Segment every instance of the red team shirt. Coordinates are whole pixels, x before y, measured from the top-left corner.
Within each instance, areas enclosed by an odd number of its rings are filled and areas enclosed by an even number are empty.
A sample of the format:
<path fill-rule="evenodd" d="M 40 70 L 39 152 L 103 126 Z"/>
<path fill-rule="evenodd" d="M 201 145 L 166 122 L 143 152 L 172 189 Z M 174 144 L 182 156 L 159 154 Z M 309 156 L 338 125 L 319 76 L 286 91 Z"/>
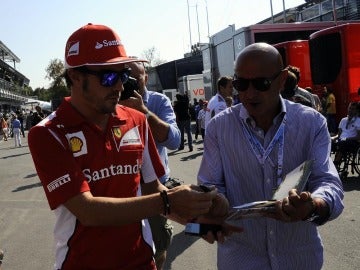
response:
<path fill-rule="evenodd" d="M 153 246 L 151 232 L 146 220 L 136 223 L 115 227 L 85 227 L 76 218 L 63 204 L 71 198 L 85 191 L 91 191 L 93 196 L 114 197 L 119 198 L 139 196 L 140 170 L 144 182 L 149 182 L 165 174 L 165 172 L 157 152 L 155 144 L 144 115 L 136 110 L 118 105 L 114 114 L 109 119 L 105 134 L 96 126 L 87 122 L 70 104 L 70 98 L 66 98 L 57 111 L 31 129 L 29 136 L 29 145 L 36 169 L 45 191 L 50 207 L 55 213 L 57 218 L 54 233 L 56 244 L 56 256 L 55 269 L 156 269 L 152 258 L 153 252 Z"/>

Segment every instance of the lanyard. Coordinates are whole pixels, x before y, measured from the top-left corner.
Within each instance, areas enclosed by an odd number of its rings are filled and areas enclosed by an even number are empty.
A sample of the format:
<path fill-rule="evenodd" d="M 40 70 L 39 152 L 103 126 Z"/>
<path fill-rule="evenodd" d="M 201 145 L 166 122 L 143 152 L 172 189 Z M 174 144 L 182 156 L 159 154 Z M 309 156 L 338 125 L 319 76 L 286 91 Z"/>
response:
<path fill-rule="evenodd" d="M 277 175 L 277 186 L 281 185 L 282 180 L 283 162 L 284 140 L 284 134 L 286 119 L 286 114 L 285 114 L 281 123 L 277 131 L 267 148 L 265 150 L 264 148 L 257 138 L 252 132 L 248 126 L 242 118 L 241 124 L 244 128 L 244 132 L 245 136 L 250 144 L 252 150 L 260 164 L 264 165 L 265 161 L 269 156 L 277 142 L 279 146 L 278 154 Z"/>

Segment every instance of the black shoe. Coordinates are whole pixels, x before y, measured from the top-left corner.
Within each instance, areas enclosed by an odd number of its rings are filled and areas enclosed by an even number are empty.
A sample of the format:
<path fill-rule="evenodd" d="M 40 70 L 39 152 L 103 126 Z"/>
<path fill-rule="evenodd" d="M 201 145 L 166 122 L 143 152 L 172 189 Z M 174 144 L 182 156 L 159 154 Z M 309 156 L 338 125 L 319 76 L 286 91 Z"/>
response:
<path fill-rule="evenodd" d="M 193 146 L 189 147 L 189 152 L 192 152 L 193 151 L 193 147 L 191 147 Z"/>
<path fill-rule="evenodd" d="M 4 255 L 4 251 L 0 249 L 0 267 L 3 261 Z"/>
<path fill-rule="evenodd" d="M 180 151 L 184 149 L 183 145 L 182 147 L 180 147 L 179 146 L 178 151 Z"/>

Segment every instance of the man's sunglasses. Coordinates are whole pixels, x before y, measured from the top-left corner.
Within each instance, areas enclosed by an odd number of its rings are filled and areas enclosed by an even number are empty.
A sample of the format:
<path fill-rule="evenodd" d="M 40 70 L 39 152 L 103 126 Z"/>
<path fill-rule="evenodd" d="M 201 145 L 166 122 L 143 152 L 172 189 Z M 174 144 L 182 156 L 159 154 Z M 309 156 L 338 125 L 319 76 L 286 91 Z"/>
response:
<path fill-rule="evenodd" d="M 237 75 L 234 75 L 234 78 L 232 82 L 234 89 L 240 92 L 246 91 L 249 88 L 250 82 L 256 90 L 261 91 L 265 91 L 269 90 L 273 81 L 281 74 L 282 70 L 281 70 L 273 76 L 269 78 L 259 77 L 260 78 L 248 79 L 237 77 Z"/>
<path fill-rule="evenodd" d="M 89 74 L 97 76 L 100 80 L 100 84 L 105 87 L 112 87 L 118 82 L 119 78 L 123 85 L 124 84 L 128 81 L 131 72 L 131 68 L 126 68 L 118 72 L 117 71 L 107 70 L 103 70 L 97 71 L 91 70 L 86 67 L 80 67 L 75 69 L 79 71 L 86 74 Z"/>

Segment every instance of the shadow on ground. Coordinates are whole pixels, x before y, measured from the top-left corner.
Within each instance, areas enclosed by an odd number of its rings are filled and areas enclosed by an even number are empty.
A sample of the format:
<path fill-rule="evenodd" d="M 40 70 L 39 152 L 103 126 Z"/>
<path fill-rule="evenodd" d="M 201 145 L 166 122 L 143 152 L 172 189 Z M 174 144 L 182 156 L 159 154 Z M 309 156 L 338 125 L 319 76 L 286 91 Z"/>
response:
<path fill-rule="evenodd" d="M 201 238 L 185 235 L 184 231 L 183 231 L 173 236 L 171 244 L 168 250 L 167 255 L 166 261 L 164 267 L 164 269 L 171 269 L 171 265 L 174 260 L 193 244 Z"/>
<path fill-rule="evenodd" d="M 358 176 L 352 176 L 350 177 L 345 178 L 347 179 L 342 180 L 343 186 L 345 192 L 348 191 L 352 191 L 356 190 L 359 191 L 360 189 L 360 177 Z"/>

